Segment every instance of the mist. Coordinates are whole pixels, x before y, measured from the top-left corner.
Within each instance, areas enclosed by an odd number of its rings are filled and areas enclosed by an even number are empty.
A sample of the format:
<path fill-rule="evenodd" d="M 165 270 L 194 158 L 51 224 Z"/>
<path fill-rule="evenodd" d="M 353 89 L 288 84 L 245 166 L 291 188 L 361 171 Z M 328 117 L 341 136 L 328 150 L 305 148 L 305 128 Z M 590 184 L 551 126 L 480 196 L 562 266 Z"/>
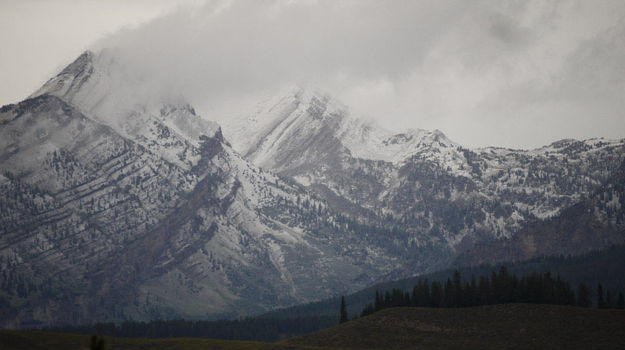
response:
<path fill-rule="evenodd" d="M 250 103 L 292 85 L 311 86 L 331 94 L 346 104 L 354 116 L 373 119 L 386 128 L 398 131 L 408 128 L 440 129 L 455 141 L 470 147 L 495 146 L 533 148 L 564 138 L 625 137 L 625 4 L 621 1 L 453 1 L 215 1 L 185 5 L 138 26 L 117 31 L 96 42 L 91 49 L 110 51 L 127 70 L 135 72 L 147 86 L 163 95 L 185 97 L 205 118 L 220 121 L 236 113 L 244 113 Z"/>

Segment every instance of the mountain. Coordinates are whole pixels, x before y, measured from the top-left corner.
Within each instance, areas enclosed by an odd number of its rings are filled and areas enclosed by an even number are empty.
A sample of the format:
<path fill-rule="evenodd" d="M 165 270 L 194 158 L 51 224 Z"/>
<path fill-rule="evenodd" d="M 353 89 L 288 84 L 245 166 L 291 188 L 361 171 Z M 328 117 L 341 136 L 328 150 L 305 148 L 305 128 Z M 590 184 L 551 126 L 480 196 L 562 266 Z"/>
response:
<path fill-rule="evenodd" d="M 117 62 L 113 55 L 105 51 L 97 55 L 91 52 L 85 52 L 59 74 L 51 79 L 30 97 L 40 96 L 46 94 L 56 96 L 71 105 L 77 108 L 95 122 L 111 127 L 120 136 L 130 140 L 183 169 L 188 170 L 195 165 L 201 156 L 198 151 L 201 135 L 212 136 L 218 131 L 219 127 L 216 123 L 207 121 L 196 115 L 194 109 L 183 100 L 158 98 L 159 94 L 152 95 L 142 84 L 141 78 L 126 70 L 124 66 Z"/>
<path fill-rule="evenodd" d="M 625 244 L 625 161 L 607 182 L 598 188 L 587 198 L 561 211 L 557 216 L 529 223 L 508 240 L 501 240 L 477 245 L 459 256 L 456 263 L 460 265 L 487 263 L 493 263 L 503 261 L 522 261 L 541 256 L 560 255 L 578 255 L 602 248 L 609 244 Z"/>
<path fill-rule="evenodd" d="M 402 246 L 422 246 L 435 243 L 448 247 L 451 255 L 470 249 L 476 243 L 509 238 L 528 223 L 558 215 L 561 211 L 587 198 L 616 172 L 624 159 L 625 140 L 592 139 L 583 141 L 562 140 L 534 150 L 517 150 L 498 148 L 467 149 L 450 140 L 441 131 L 410 130 L 404 133 L 393 133 L 376 125 L 351 116 L 347 107 L 322 92 L 298 87 L 262 103 L 252 113 L 223 121 L 224 133 L 232 142 L 234 148 L 257 165 L 291 178 L 326 200 L 332 208 L 382 221 L 393 222 L 405 232 L 400 238 Z M 597 245 L 603 247 L 621 240 L 604 239 Z M 403 270 L 399 266 L 397 276 L 410 274 L 410 267 Z M 439 256 L 440 264 L 444 265 L 445 256 Z"/>
<path fill-rule="evenodd" d="M 61 323 L 86 323 L 101 320 L 146 319 L 180 317 L 231 317 L 307 301 L 364 286 L 392 269 L 398 260 L 387 240 L 361 234 L 377 227 L 349 219 L 300 186 L 261 169 L 244 159 L 229 146 L 217 124 L 203 120 L 185 101 L 174 103 L 131 92 L 141 90 L 106 51 L 97 54 L 86 52 L 24 102 L 2 107 L 0 114 L 0 201 L 2 234 L 0 238 L 0 304 L 8 306 L 0 320 L 5 327 Z"/>
<path fill-rule="evenodd" d="M 586 199 L 614 176 L 624 159 L 625 141 L 595 139 L 583 141 L 565 140 L 531 151 L 490 148 L 469 150 L 451 141 L 440 131 L 411 130 L 397 134 L 351 116 L 347 107 L 329 96 L 312 89 L 293 88 L 259 104 L 255 112 L 219 121 L 222 125 L 203 119 L 183 97 L 174 97 L 147 83 L 147 79 L 118 61 L 112 51 L 86 52 L 24 101 L 0 108 L 0 303 L 7 311 L 0 314 L 0 325 L 15 327 L 128 319 L 236 317 L 347 293 L 381 281 L 420 274 L 449 266 L 459 254 L 476 245 L 510 237 L 536 219 L 549 218 Z M 597 240 L 597 248 L 613 243 L 614 235 Z"/>

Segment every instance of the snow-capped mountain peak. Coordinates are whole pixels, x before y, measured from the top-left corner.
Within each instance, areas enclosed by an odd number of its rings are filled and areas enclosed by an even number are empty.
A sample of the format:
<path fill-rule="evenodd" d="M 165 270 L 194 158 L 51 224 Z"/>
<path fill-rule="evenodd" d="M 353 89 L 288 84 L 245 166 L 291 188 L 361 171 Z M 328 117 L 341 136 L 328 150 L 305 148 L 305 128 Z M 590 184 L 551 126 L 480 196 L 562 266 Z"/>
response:
<path fill-rule="evenodd" d="M 293 86 L 281 91 L 277 94 L 265 99 L 249 112 L 220 121 L 227 139 L 231 141 L 234 148 L 257 164 L 264 167 L 275 168 L 284 165 L 277 155 L 294 154 L 300 151 L 310 150 L 310 145 L 321 139 L 325 145 L 332 143 L 355 158 L 401 163 L 415 154 L 426 149 L 439 148 L 457 148 L 457 144 L 450 140 L 439 130 L 430 131 L 419 129 L 410 129 L 403 133 L 396 133 L 382 127 L 375 121 L 353 116 L 348 107 L 334 97 L 316 88 L 297 86 Z"/>
<path fill-rule="evenodd" d="M 386 130 L 373 121 L 355 118 L 341 102 L 316 89 L 292 87 L 262 101 L 240 117 L 224 116 L 224 139 L 217 124 L 203 120 L 183 98 L 164 97 L 116 60 L 109 51 L 86 52 L 27 100 L 0 108 L 0 269 L 20 272 L 10 277 L 52 296 L 49 300 L 40 294 L 30 302 L 1 280 L 0 299 L 9 296 L 9 305 L 28 305 L 18 311 L 0 314 L 0 325 L 23 320 L 86 323 L 114 318 L 195 317 L 257 311 L 335 295 L 390 276 L 405 276 L 445 267 L 457 253 L 479 242 L 509 237 L 530 222 L 551 216 L 587 197 L 614 175 L 624 160 L 625 141 L 565 140 L 531 151 L 490 148 L 470 150 L 457 145 L 438 130 L 411 129 L 400 133 Z M 606 202 L 595 215 L 601 225 L 622 219 L 622 195 L 612 187 L 623 183 L 615 181 L 593 200 Z M 623 241 L 601 240 L 600 245 Z"/>
<path fill-rule="evenodd" d="M 449 139 L 439 130 L 429 131 L 421 129 L 409 129 L 405 132 L 401 133 L 394 133 L 379 126 L 372 122 L 364 122 L 359 119 L 351 118 L 343 126 L 339 135 L 342 142 L 350 151 L 353 156 L 358 158 L 374 160 L 386 161 L 394 163 L 401 163 L 417 153 L 426 150 L 452 148 L 456 149 L 459 145 Z"/>
<path fill-rule="evenodd" d="M 199 157 L 200 136 L 212 137 L 221 132 L 218 124 L 202 119 L 188 103 L 181 99 L 173 99 L 156 94 L 141 78 L 130 72 L 112 56 L 110 52 L 105 50 L 97 53 L 88 51 L 84 53 L 30 97 L 48 94 L 56 96 L 80 109 L 87 117 L 112 128 L 121 135 L 140 144 L 173 163 L 188 169 L 196 163 Z"/>

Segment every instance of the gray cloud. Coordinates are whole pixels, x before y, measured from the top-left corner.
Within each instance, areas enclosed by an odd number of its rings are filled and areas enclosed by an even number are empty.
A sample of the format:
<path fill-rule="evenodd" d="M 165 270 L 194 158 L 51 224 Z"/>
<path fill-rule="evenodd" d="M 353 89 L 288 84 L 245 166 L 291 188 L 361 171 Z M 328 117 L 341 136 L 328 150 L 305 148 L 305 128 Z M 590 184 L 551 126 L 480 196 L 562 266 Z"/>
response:
<path fill-rule="evenodd" d="M 180 5 L 191 3 L 195 0 L 109 0 L 105 1 L 89 0 L 76 1 L 72 0 L 22 0 L 18 1 L 0 0 L 0 42 L 2 46 L 0 53 L 0 104 L 19 101 L 33 92 L 55 73 L 57 73 L 90 46 L 94 40 L 116 31 L 125 26 L 135 26 L 156 17 L 161 16 Z"/>
<path fill-rule="evenodd" d="M 374 118 L 388 128 L 438 128 L 460 143 L 470 146 L 496 145 L 518 147 L 535 147 L 560 138 L 605 136 L 625 137 L 623 110 L 625 49 L 623 43 L 625 4 L 621 1 L 463 1 L 321 1 L 217 1 L 182 8 L 135 28 L 122 30 L 98 42 L 94 47 L 110 49 L 128 69 L 135 72 L 145 84 L 165 95 L 186 96 L 204 116 L 218 121 L 236 112 L 244 104 L 286 85 L 308 83 L 337 96 L 356 114 Z"/>
<path fill-rule="evenodd" d="M 188 94 L 195 94 L 198 90 L 209 95 L 231 90 L 235 93 L 244 90 L 303 80 L 330 80 L 341 76 L 358 79 L 373 79 L 384 77 L 399 79 L 420 62 L 440 33 L 432 29 L 437 21 L 451 22 L 463 12 L 463 1 L 445 4 L 434 1 L 430 3 L 398 2 L 393 7 L 385 3 L 371 1 L 333 2 L 280 2 L 234 1 L 225 3 L 212 3 L 193 12 L 182 10 L 137 29 L 124 31 L 100 43 L 99 47 L 113 48 L 117 56 L 127 64 L 136 66 L 141 70 L 171 83 L 180 77 Z"/>
<path fill-rule="evenodd" d="M 531 38 L 531 32 L 528 28 L 524 28 L 518 25 L 512 18 L 501 15 L 494 17 L 489 31 L 499 40 L 509 46 L 518 47 L 529 41 Z"/>

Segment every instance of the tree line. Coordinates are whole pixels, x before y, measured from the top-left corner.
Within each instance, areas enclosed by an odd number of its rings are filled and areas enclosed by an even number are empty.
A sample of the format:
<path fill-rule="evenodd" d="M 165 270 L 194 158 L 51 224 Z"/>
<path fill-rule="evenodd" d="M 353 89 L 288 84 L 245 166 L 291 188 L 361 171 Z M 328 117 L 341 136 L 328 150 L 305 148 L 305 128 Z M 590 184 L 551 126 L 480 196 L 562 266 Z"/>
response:
<path fill-rule="evenodd" d="M 559 276 L 553 277 L 550 272 L 540 273 L 534 273 L 520 277 L 510 274 L 506 267 L 502 266 L 498 271 L 493 270 L 490 276 L 481 276 L 477 279 L 473 276 L 468 280 L 464 280 L 458 270 L 444 283 L 437 281 L 430 282 L 426 279 L 420 280 L 413 288 L 412 293 L 399 289 L 393 289 L 382 293 L 376 291 L 374 303 L 369 303 L 361 312 L 362 317 L 385 308 L 406 306 L 423 307 L 466 307 L 510 303 L 522 303 L 568 305 L 583 307 L 590 307 L 595 305 L 599 308 L 625 308 L 625 300 L 622 292 L 617 295 L 609 291 L 605 293 L 600 283 L 595 294 L 597 303 L 592 302 L 593 290 L 587 285 L 581 282 L 577 287 L 577 293 L 570 284 Z"/>

